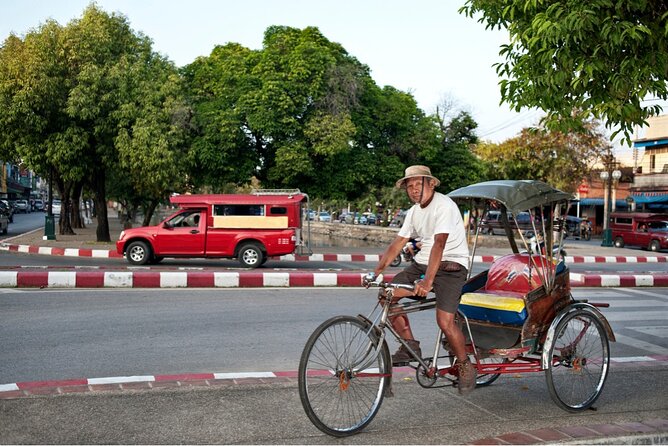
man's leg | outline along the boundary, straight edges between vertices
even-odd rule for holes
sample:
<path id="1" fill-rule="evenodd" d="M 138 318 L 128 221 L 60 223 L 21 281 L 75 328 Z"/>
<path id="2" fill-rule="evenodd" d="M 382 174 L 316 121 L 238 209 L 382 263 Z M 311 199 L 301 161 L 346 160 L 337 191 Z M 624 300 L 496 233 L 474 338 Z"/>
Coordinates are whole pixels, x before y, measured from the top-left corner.
<path id="1" fill-rule="evenodd" d="M 437 323 L 442 332 L 444 333 L 454 353 L 457 358 L 463 360 L 467 358 L 465 350 L 465 339 L 462 332 L 455 322 L 454 317 L 454 313 L 449 313 L 438 308 L 436 309 Z"/>
<path id="2" fill-rule="evenodd" d="M 404 339 L 408 345 L 417 355 L 421 357 L 421 351 L 419 341 L 415 340 L 411 329 L 408 317 L 406 314 L 401 314 L 390 318 L 390 323 L 400 337 Z M 392 356 L 392 361 L 394 365 L 403 365 L 415 359 L 413 357 L 409 352 L 402 344 L 397 351 Z M 408 290 L 396 289 L 393 295 L 393 304 L 397 302 L 404 297 L 413 296 Z"/>
<path id="3" fill-rule="evenodd" d="M 457 359 L 456 364 L 459 373 L 458 388 L 460 394 L 467 394 L 475 388 L 476 376 L 476 371 L 466 354 L 465 343 L 465 339 L 461 330 L 454 321 L 454 313 L 449 313 L 437 308 L 437 323 L 445 335 Z"/>
<path id="4" fill-rule="evenodd" d="M 410 325 L 408 317 L 405 313 L 400 315 L 394 316 L 389 318 L 391 323 L 393 327 L 397 332 L 401 338 L 408 340 L 413 340 L 414 338 Z M 396 289 L 393 294 L 392 304 L 396 304 L 400 299 L 413 295 L 407 290 L 401 289 Z"/>

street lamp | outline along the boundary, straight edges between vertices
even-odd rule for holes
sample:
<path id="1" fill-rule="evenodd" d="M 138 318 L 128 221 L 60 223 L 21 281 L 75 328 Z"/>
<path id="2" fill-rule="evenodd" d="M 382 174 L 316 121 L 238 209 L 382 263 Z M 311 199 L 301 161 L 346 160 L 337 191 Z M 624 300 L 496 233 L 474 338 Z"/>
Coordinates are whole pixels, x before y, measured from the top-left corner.
<path id="1" fill-rule="evenodd" d="M 621 177 L 621 171 L 617 170 L 611 171 L 612 167 L 612 163 L 609 163 L 608 170 L 600 172 L 600 177 L 605 185 L 604 204 L 603 240 L 601 246 L 613 247 L 611 230 L 609 228 L 610 210 L 613 208 L 612 203 L 612 195 L 613 183 L 616 183 Z"/>

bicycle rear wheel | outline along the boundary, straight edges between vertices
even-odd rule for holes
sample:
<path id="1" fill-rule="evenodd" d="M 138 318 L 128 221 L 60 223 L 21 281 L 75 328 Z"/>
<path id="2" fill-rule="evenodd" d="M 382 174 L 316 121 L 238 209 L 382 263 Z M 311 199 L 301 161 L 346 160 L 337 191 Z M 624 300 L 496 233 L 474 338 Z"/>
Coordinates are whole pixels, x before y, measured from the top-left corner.
<path id="1" fill-rule="evenodd" d="M 306 414 L 316 427 L 327 434 L 338 437 L 349 436 L 359 431 L 369 424 L 378 412 L 391 378 L 391 360 L 386 342 L 381 342 L 370 324 L 355 317 L 347 316 L 337 316 L 326 321 L 317 328 L 307 341 L 301 357 L 298 377 L 300 398 Z"/>
<path id="2" fill-rule="evenodd" d="M 555 403 L 565 410 L 571 412 L 575 412 L 587 409 L 596 401 L 602 391 L 609 368 L 609 341 L 603 324 L 597 316 L 587 310 L 578 310 L 567 315 L 556 327 L 554 343 L 550 349 L 551 362 L 546 372 L 546 376 L 549 392 Z"/>

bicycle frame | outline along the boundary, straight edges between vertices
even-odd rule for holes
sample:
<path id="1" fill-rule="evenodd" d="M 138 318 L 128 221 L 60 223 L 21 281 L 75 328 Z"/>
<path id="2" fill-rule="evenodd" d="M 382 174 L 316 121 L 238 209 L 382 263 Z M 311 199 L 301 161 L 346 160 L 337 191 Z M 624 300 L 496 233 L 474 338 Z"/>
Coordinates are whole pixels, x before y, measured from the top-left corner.
<path id="1" fill-rule="evenodd" d="M 434 309 L 436 303 L 435 298 L 420 299 L 412 302 L 396 303 L 391 303 L 394 290 L 400 288 L 412 289 L 412 286 L 381 282 L 375 285 L 381 288 L 379 292 L 378 303 L 367 316 L 358 315 L 369 324 L 368 334 L 374 331 L 379 335 L 377 341 L 379 345 L 386 341 L 386 329 L 390 332 L 397 342 L 404 346 L 418 366 L 411 366 L 416 369 L 422 368 L 426 376 L 430 378 L 437 376 L 443 377 L 452 373 L 452 365 L 439 369 L 438 360 L 449 356 L 439 356 L 442 342 L 444 338 L 443 332 L 439 328 L 431 358 L 421 358 L 416 353 L 396 331 L 390 321 L 391 317 L 417 312 Z M 542 372 L 547 368 L 550 360 L 542 355 L 528 356 L 531 347 L 524 347 L 505 349 L 490 349 L 482 351 L 476 345 L 468 318 L 462 313 L 458 311 L 457 317 L 465 325 L 470 343 L 466 344 L 467 352 L 475 357 L 475 367 L 479 375 Z M 378 351 L 371 357 L 365 356 L 366 360 L 356 368 L 363 370 L 377 359 Z M 506 361 L 499 363 L 485 363 L 480 360 L 496 358 Z M 356 376 L 382 376 L 382 374 L 363 373 Z M 369 345 L 367 353 L 375 346 Z M 558 362 L 553 357 L 554 365 Z"/>

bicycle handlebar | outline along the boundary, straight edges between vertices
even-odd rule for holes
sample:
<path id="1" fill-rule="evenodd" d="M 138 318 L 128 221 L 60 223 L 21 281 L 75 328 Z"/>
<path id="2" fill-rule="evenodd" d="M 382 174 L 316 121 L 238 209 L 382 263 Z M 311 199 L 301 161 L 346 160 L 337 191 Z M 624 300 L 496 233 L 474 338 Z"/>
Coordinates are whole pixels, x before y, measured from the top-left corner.
<path id="1" fill-rule="evenodd" d="M 370 287 L 392 288 L 397 289 L 405 289 L 410 291 L 414 291 L 415 287 L 414 285 L 402 284 L 382 281 L 380 282 L 370 282 L 365 286 Z"/>

